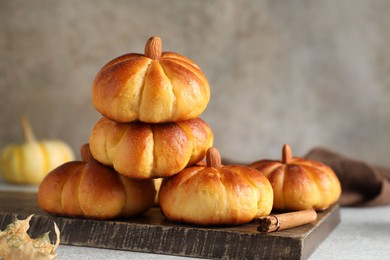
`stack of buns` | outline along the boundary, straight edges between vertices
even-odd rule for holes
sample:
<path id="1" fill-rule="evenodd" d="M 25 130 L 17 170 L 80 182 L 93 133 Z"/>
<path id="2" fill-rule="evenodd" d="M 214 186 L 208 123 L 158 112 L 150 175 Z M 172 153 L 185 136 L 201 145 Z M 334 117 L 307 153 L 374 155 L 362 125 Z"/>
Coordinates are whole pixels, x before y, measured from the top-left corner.
<path id="1" fill-rule="evenodd" d="M 168 177 L 178 173 L 186 167 L 197 163 L 204 158 L 207 150 L 213 143 L 213 134 L 210 128 L 199 116 L 205 110 L 210 98 L 210 88 L 206 78 L 198 66 L 187 58 L 172 52 L 162 52 L 161 38 L 151 37 L 146 43 L 145 54 L 132 53 L 123 55 L 107 63 L 97 74 L 92 87 L 92 104 L 103 116 L 94 126 L 90 134 L 88 150 L 91 154 L 88 166 L 84 170 L 79 169 L 85 162 L 73 162 L 72 167 L 62 166 L 50 172 L 39 188 L 39 204 L 42 209 L 53 214 L 98 218 L 126 217 L 142 213 L 152 207 L 156 193 L 155 186 L 151 190 L 149 184 L 156 178 Z M 103 204 L 117 193 L 123 194 L 124 190 L 126 204 L 120 201 L 118 207 L 129 207 L 129 203 L 141 205 L 139 210 L 117 210 L 117 214 L 105 213 Z M 85 178 L 88 176 L 88 189 L 82 189 L 83 195 L 78 194 Z M 138 182 L 138 185 L 131 185 L 135 192 L 129 192 L 126 178 L 131 179 L 132 184 Z M 118 180 L 107 181 L 112 172 L 121 176 Z M 87 205 L 81 200 L 88 201 L 88 210 L 84 211 L 80 205 Z M 67 189 L 72 197 L 62 193 Z M 53 201 L 59 205 L 53 208 Z M 115 204 L 117 200 L 112 200 L 110 204 Z M 94 171 L 86 174 L 80 172 Z M 107 183 L 99 183 L 104 179 Z M 90 167 L 91 162 L 94 167 Z"/>
<path id="2" fill-rule="evenodd" d="M 88 143 L 82 147 L 83 161 L 64 164 L 48 174 L 39 187 L 38 202 L 42 209 L 52 214 L 103 219 L 132 216 L 144 213 L 155 204 L 159 204 L 163 215 L 171 221 L 202 225 L 234 225 L 247 223 L 257 217 L 268 215 L 272 209 L 280 210 L 325 209 L 337 201 L 342 190 L 336 176 L 329 168 L 318 163 L 292 158 L 290 149 L 284 149 L 282 162 L 263 160 L 247 166 L 222 165 L 218 151 L 213 146 L 213 134 L 208 124 L 199 118 L 209 102 L 210 92 L 208 81 L 198 66 L 187 58 L 172 52 L 162 52 L 161 38 L 151 37 L 146 43 L 145 54 L 129 53 L 116 58 L 106 64 L 97 74 L 92 87 L 92 104 L 103 117 L 93 126 Z M 201 161 L 206 157 L 206 163 Z"/>
<path id="3" fill-rule="evenodd" d="M 131 53 L 123 55 L 107 63 L 98 73 L 93 83 L 92 96 L 93 105 L 104 117 L 96 123 L 92 130 L 89 141 L 91 152 L 94 158 L 103 164 L 111 166 L 121 174 L 134 178 L 145 179 L 171 176 L 188 166 L 196 163 L 203 159 L 207 150 L 213 144 L 213 135 L 209 126 L 199 117 L 206 107 L 210 98 L 210 91 L 208 81 L 198 66 L 190 60 L 178 54 L 170 52 L 162 52 L 161 41 L 159 37 L 151 37 L 145 45 L 145 55 Z"/>

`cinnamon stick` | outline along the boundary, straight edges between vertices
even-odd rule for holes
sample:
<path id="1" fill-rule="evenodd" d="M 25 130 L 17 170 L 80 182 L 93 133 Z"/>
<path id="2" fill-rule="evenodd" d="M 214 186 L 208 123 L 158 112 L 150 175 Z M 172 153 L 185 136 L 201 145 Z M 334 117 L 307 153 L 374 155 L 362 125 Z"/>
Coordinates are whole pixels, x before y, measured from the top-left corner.
<path id="1" fill-rule="evenodd" d="M 317 218 L 317 214 L 315 210 L 311 209 L 309 210 L 305 210 L 292 212 L 281 214 L 271 215 L 264 217 L 257 218 L 256 220 L 259 224 L 258 231 L 267 233 L 299 226 L 315 221 Z"/>

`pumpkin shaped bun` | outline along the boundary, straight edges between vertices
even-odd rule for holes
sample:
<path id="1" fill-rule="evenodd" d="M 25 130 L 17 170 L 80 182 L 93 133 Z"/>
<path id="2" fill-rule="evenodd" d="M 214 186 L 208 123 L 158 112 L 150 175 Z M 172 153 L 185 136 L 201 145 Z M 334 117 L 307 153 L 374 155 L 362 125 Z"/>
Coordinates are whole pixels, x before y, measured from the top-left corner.
<path id="1" fill-rule="evenodd" d="M 97 74 L 93 83 L 92 94 L 93 106 L 104 116 L 114 121 L 123 123 L 137 120 L 150 123 L 156 123 L 186 120 L 196 118 L 205 110 L 210 98 L 209 83 L 200 68 L 191 60 L 173 52 L 162 52 L 161 40 L 157 37 L 151 37 L 145 45 L 145 54 L 130 53 L 120 56 L 107 63 Z"/>
<path id="2" fill-rule="evenodd" d="M 116 171 L 128 177 L 144 179 L 162 177 L 167 177 L 177 173 L 187 166 L 194 164 L 203 159 L 208 148 L 212 146 L 213 140 L 213 135 L 211 129 L 202 119 L 198 118 L 177 122 L 155 124 L 143 123 L 138 121 L 130 123 L 117 123 L 108 119 L 103 116 L 96 124 L 93 128 L 90 137 L 90 146 L 92 154 L 96 160 L 106 165 L 112 165 Z"/>
<path id="3" fill-rule="evenodd" d="M 83 161 L 74 161 L 66 163 L 58 167 L 49 173 L 42 182 L 39 187 L 38 196 L 38 205 L 45 211 L 57 215 L 74 216 L 98 219 L 106 219 L 122 217 L 128 217 L 141 214 L 150 209 L 153 205 L 156 192 L 154 187 L 153 180 L 134 180 L 123 176 L 114 171 L 114 169 L 105 166 L 94 160 L 89 151 L 88 145 L 84 145 L 81 150 Z"/>
<path id="4" fill-rule="evenodd" d="M 248 223 L 257 217 L 267 215 L 271 212 L 273 199 L 273 194 L 271 185 L 267 178 L 260 172 L 252 168 L 245 166 L 233 165 L 225 166 L 221 165 L 221 159 L 217 150 L 212 147 L 207 152 L 206 159 L 207 165 L 189 167 L 169 178 L 164 178 L 159 191 L 159 202 L 162 212 L 166 218 L 173 222 L 180 222 L 199 225 L 234 225 Z"/>
<path id="5" fill-rule="evenodd" d="M 271 182 L 274 192 L 274 201 L 273 208 L 277 210 L 282 210 L 289 211 L 310 209 L 319 210 L 324 210 L 333 204 L 337 202 L 341 194 L 341 185 L 336 175 L 332 169 L 326 165 L 317 161 L 308 160 L 301 158 L 292 157 L 291 149 L 289 145 L 284 145 L 282 155 L 282 160 L 261 160 L 253 163 L 249 166 L 260 170 Z"/>

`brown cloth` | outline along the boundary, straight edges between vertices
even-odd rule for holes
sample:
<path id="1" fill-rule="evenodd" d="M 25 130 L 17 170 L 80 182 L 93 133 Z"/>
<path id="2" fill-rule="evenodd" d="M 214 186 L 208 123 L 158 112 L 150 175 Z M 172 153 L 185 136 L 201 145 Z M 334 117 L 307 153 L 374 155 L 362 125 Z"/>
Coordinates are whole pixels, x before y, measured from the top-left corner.
<path id="1" fill-rule="evenodd" d="M 314 160 L 322 162 L 332 168 L 335 172 L 340 180 L 343 191 L 340 200 L 340 205 L 345 206 L 377 206 L 390 204 L 390 169 L 372 165 L 362 161 L 352 159 L 322 148 L 314 148 L 304 157 L 307 159 Z"/>

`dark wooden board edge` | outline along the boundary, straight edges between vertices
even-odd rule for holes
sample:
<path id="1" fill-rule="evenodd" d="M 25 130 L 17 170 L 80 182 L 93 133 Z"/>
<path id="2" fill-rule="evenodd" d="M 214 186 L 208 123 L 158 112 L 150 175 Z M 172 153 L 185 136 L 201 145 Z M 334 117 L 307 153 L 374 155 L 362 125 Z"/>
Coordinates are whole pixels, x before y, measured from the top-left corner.
<path id="1" fill-rule="evenodd" d="M 59 226 L 61 233 L 61 244 L 141 252 L 193 257 L 227 259 L 307 259 L 315 250 L 326 236 L 336 227 L 340 220 L 339 206 L 335 205 L 323 213 L 318 223 L 306 225 L 307 232 L 293 232 L 294 229 L 267 234 L 262 234 L 255 232 L 238 232 L 233 228 L 202 228 L 184 225 L 162 225 L 117 221 L 103 221 L 84 219 L 79 219 L 53 216 L 42 212 L 37 208 L 36 215 L 32 218 L 29 234 L 33 237 L 53 229 L 53 221 Z M 0 207 L 0 227 L 4 227 L 16 217 L 23 218 L 29 215 L 25 213 L 12 212 L 2 212 Z"/>
<path id="2" fill-rule="evenodd" d="M 326 218 L 320 220 L 318 224 L 314 227 L 303 241 L 302 259 L 308 259 L 313 252 L 319 247 L 320 243 L 317 241 L 323 241 L 337 226 L 341 221 L 339 204 L 332 207 L 333 214 L 329 214 Z"/>

